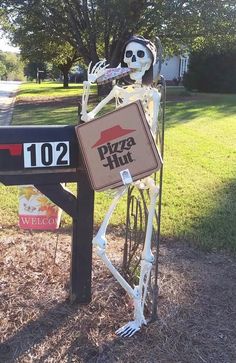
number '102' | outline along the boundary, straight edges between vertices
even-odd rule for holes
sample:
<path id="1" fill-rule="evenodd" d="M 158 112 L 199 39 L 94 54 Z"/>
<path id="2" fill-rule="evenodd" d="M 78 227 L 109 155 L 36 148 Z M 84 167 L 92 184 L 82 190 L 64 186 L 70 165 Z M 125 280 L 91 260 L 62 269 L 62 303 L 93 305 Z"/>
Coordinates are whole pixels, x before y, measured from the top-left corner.
<path id="1" fill-rule="evenodd" d="M 45 167 L 51 167 L 55 166 L 60 167 L 66 166 L 70 164 L 70 160 L 69 143 L 68 141 L 62 141 L 58 142 L 54 142 L 34 143 L 24 143 L 24 168 Z"/>

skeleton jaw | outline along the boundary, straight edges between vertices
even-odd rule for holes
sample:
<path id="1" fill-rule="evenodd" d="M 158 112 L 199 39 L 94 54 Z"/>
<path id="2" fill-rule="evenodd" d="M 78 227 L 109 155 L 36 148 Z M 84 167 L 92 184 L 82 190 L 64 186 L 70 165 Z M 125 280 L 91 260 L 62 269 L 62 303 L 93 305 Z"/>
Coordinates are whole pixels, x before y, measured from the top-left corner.
<path id="1" fill-rule="evenodd" d="M 140 67 L 140 64 L 136 63 L 138 64 L 133 63 L 131 67 L 130 65 L 131 72 L 130 73 L 130 78 L 135 81 L 139 81 L 142 82 L 142 77 L 143 77 L 145 73 L 150 67 L 149 65 L 146 65 L 142 67 Z"/>
<path id="2" fill-rule="evenodd" d="M 140 70 L 136 68 L 134 68 L 130 73 L 130 78 L 135 81 L 140 81 L 141 83 L 142 79 L 142 78 L 145 72 L 142 71 L 142 69 Z"/>

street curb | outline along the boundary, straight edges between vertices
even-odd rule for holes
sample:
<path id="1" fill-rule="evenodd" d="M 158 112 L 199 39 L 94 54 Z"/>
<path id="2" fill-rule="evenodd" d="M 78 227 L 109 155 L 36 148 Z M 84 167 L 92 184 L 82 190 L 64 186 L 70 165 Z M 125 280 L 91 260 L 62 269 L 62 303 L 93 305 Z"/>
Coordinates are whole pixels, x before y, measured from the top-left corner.
<path id="1" fill-rule="evenodd" d="M 2 111 L 1 112 L 2 116 L 0 119 L 0 126 L 7 126 L 11 125 L 13 114 L 14 107 L 16 99 L 16 96 L 18 92 L 18 88 L 16 91 L 11 92 L 10 96 L 9 97 L 13 100 L 9 103 L 11 104 L 6 106 L 8 107 L 4 107 Z M 1 119 L 2 117 L 2 121 Z"/>

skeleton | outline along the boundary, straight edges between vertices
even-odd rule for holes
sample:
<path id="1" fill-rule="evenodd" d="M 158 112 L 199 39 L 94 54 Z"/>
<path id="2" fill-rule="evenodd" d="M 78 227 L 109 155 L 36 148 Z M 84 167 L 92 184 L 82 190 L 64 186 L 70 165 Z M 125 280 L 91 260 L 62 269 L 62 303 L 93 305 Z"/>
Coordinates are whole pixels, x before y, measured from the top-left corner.
<path id="1" fill-rule="evenodd" d="M 104 74 L 108 66 L 105 60 L 99 62 L 92 68 L 90 63 L 88 70 L 88 81 L 84 81 L 84 90 L 82 100 L 82 104 L 81 119 L 86 122 L 93 120 L 97 114 L 107 103 L 113 99 L 116 101 L 116 107 L 121 107 L 138 100 L 142 102 L 148 123 L 155 138 L 157 131 L 157 121 L 161 95 L 159 90 L 153 86 L 154 82 L 159 78 L 161 59 L 156 60 L 156 48 L 151 42 L 139 36 L 134 36 L 126 43 L 122 65 L 131 68 L 130 79 L 130 84 L 122 87 L 117 85 L 113 86 L 111 92 L 91 111 L 87 113 L 87 107 L 90 88 L 91 84 Z M 141 257 L 139 284 L 133 288 L 129 284 L 116 269 L 111 262 L 106 253 L 107 240 L 106 237 L 106 231 L 110 218 L 120 199 L 127 192 L 128 184 L 118 189 L 107 213 L 101 225 L 99 230 L 93 240 L 97 253 L 113 275 L 130 296 L 133 301 L 134 309 L 134 319 L 116 331 L 118 335 L 125 337 L 131 336 L 139 330 L 143 324 L 147 324 L 144 314 L 144 308 L 151 271 L 153 265 L 154 259 L 151 248 L 152 229 L 156 203 L 159 191 L 159 187 L 155 183 L 153 178 L 149 176 L 133 183 L 138 189 L 149 189 L 150 201 L 147 226 L 144 246 Z"/>

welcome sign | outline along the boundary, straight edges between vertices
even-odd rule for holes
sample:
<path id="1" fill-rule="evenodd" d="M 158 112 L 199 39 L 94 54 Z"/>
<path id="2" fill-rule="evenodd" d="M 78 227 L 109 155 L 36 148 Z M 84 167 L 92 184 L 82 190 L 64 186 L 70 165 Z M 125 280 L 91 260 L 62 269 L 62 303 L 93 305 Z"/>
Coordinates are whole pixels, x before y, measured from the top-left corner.
<path id="1" fill-rule="evenodd" d="M 126 173 L 135 181 L 145 177 L 160 169 L 162 164 L 162 160 L 153 138 L 143 110 L 141 102 L 137 101 L 82 125 L 76 126 L 76 131 L 83 157 L 93 189 L 100 191 L 121 186 L 124 182 L 122 175 Z"/>
<path id="2" fill-rule="evenodd" d="M 48 199 L 48 198 L 37 190 L 34 186 L 31 185 L 19 186 L 19 227 L 23 229 L 42 230 L 54 230 L 59 228 L 61 215 L 62 210 Z"/>

